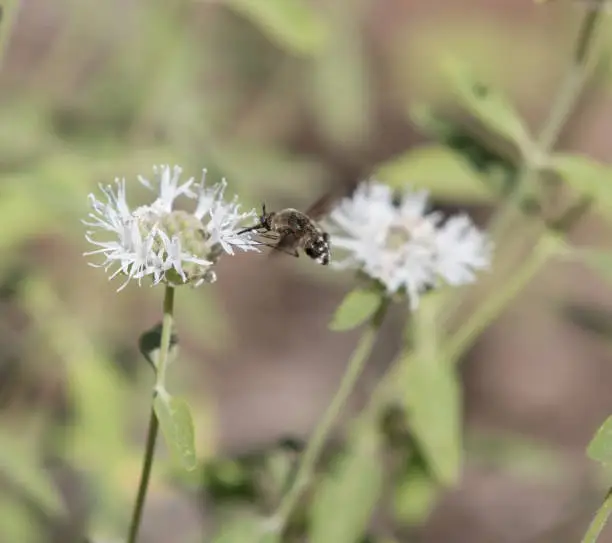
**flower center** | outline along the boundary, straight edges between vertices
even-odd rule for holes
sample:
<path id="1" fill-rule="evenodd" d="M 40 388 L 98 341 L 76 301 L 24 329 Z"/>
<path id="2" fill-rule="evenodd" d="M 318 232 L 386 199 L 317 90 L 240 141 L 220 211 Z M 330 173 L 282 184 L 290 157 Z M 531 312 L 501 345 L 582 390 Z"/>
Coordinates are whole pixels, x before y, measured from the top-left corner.
<path id="1" fill-rule="evenodd" d="M 394 251 L 399 249 L 407 243 L 412 238 L 410 231 L 403 225 L 394 225 L 389 228 L 385 242 L 385 247 L 390 250 Z"/>
<path id="2" fill-rule="evenodd" d="M 159 213 L 152 207 L 144 206 L 134 213 L 143 238 L 155 227 L 162 231 L 169 239 L 180 238 L 180 253 L 171 257 L 179 261 L 188 282 L 202 280 L 212 282 L 214 275 L 210 269 L 210 265 L 202 265 L 188 258 L 207 260 L 216 263 L 222 251 L 216 244 L 211 243 L 210 236 L 203 226 L 202 222 L 193 215 L 182 210 L 175 210 L 169 213 Z M 154 254 L 161 254 L 162 258 L 167 259 L 169 255 L 162 239 L 157 236 L 151 249 Z M 183 282 L 178 273 L 170 268 L 166 273 L 166 278 L 169 282 L 179 284 Z"/>

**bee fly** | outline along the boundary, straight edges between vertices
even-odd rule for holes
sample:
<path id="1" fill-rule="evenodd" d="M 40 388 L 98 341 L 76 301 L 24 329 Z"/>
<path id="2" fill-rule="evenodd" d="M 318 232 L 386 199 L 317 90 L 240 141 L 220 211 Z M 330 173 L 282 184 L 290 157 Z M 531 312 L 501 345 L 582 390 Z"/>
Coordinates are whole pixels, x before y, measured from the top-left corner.
<path id="1" fill-rule="evenodd" d="M 254 231 L 263 238 L 274 240 L 276 243 L 267 246 L 299 258 L 298 248 L 302 249 L 306 255 L 322 265 L 328 265 L 330 258 L 330 238 L 328 233 L 322 230 L 312 217 L 314 209 L 309 212 L 304 213 L 292 208 L 288 208 L 277 212 L 267 212 L 264 204 L 262 204 L 262 213 L 257 224 L 242 230 L 238 234 Z"/>

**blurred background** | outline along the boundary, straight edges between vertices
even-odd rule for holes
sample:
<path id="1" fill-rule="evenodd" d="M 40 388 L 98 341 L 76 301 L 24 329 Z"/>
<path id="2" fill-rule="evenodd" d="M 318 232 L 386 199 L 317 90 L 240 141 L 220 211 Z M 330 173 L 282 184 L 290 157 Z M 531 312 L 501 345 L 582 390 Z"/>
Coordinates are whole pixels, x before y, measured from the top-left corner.
<path id="1" fill-rule="evenodd" d="M 467 211 L 482 224 L 501 199 L 482 179 L 512 175 L 516 153 L 475 124 L 458 106 L 442 67 L 450 55 L 468 65 L 478 78 L 507 94 L 532 129 L 540 127 L 569 58 L 584 5 L 560 1 L 537 5 L 529 0 L 256 0 L 108 0 L 5 1 L 1 25 L 0 148 L 0 543 L 120 541 L 126 528 L 139 477 L 153 375 L 138 350 L 138 336 L 160 320 L 162 290 L 130 286 L 121 292 L 82 257 L 88 193 L 120 176 L 134 182 L 137 174 L 150 175 L 153 164 L 177 163 L 196 178 L 205 166 L 214 182 L 224 176 L 248 206 L 305 208 L 328 189 L 341 191 L 372 174 L 388 182 L 427 188 L 440 209 Z M 612 411 L 612 362 L 610 355 L 612 290 L 582 265 L 556 263 L 543 271 L 475 344 L 460 366 L 464 400 L 464 462 L 459 486 L 451 490 L 422 489 L 413 480 L 388 488 L 364 542 L 578 542 L 605 491 L 607 480 L 584 453 L 593 432 Z M 140 538 L 143 543 L 210 541 L 223 508 L 267 509 L 255 476 L 263 458 L 286 458 L 294 454 L 320 418 L 336 387 L 360 333 L 333 333 L 326 328 L 337 304 L 355 283 L 352 276 L 313 265 L 307 258 L 267 260 L 263 255 L 244 254 L 221 261 L 216 285 L 192 291 L 178 289 L 176 304 L 181 357 L 171 369 L 171 390 L 184 393 L 193 409 L 201 469 L 187 476 L 172 466 L 161 442 Z M 612 158 L 612 71 L 605 61 L 586 89 L 562 135 L 559 146 L 607 162 Z M 404 314 L 393 310 L 344 416 L 360 408 L 400 347 Z M 574 242 L 609 245 L 610 228 L 594 213 L 583 220 L 571 235 Z M 612 51 L 611 26 L 607 16 L 601 34 L 604 55 Z M 129 188 L 130 203 L 139 204 L 148 195 L 135 184 Z M 430 121 L 432 109 L 446 124 L 446 133 Z"/>

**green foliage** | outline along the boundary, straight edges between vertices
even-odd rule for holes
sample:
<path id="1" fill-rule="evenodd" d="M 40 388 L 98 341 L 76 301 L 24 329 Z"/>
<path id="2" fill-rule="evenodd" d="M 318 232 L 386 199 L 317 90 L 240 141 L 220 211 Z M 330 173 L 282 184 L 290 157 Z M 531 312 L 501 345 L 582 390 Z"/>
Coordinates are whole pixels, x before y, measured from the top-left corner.
<path id="1" fill-rule="evenodd" d="M 0 526 L 0 536 L 3 541 L 7 541 L 23 543 L 37 543 L 44 540 L 42 527 L 37 522 L 33 522 L 31 509 L 24 503 L 13 500 L 8 496 L 4 495 L 0 497 L 0 519 L 2 519 Z"/>
<path id="2" fill-rule="evenodd" d="M 24 310 L 30 326 L 22 339 L 29 346 L 40 340 L 44 347 L 22 365 L 53 377 L 49 382 L 36 382 L 35 390 L 52 391 L 65 387 L 70 423 L 57 432 L 49 415 L 50 451 L 87 475 L 88 492 L 93 496 L 92 524 L 104 524 L 103 534 L 122 526 L 136 487 L 141 448 L 131 445 L 126 431 L 148 397 L 136 380 L 129 384 L 121 368 L 127 356 L 117 361 L 111 355 L 140 333 L 139 319 L 153 311 L 148 289 L 127 291 L 115 297 L 113 286 L 92 281 L 89 269 L 80 257 L 86 196 L 96 182 L 107 182 L 120 173 L 132 181 L 136 172 L 147 173 L 152 162 L 178 162 L 221 172 L 257 205 L 262 194 L 279 194 L 294 199 L 309 199 L 344 160 L 352 167 L 355 155 L 343 156 L 344 145 L 358 141 L 371 157 L 365 130 L 375 104 L 359 21 L 351 4 L 333 21 L 305 0 L 227 0 L 226 6 L 248 19 L 284 52 L 308 62 L 289 61 L 289 84 L 276 76 L 278 50 L 270 62 L 270 85 L 237 102 L 224 89 L 242 89 L 263 63 L 259 50 L 241 49 L 231 35 L 228 40 L 249 72 L 231 80 L 227 68 L 227 47 L 202 48 L 200 22 L 186 30 L 184 6 L 153 3 L 137 7 L 139 31 L 130 26 L 131 16 L 117 19 L 111 33 L 89 11 L 93 3 L 71 2 L 69 18 L 37 70 L 29 71 L 28 55 L 16 54 L 34 92 L 18 87 L 10 98 L 11 69 L 5 69 L 7 96 L 0 111 L 0 251 L 0 276 L 17 267 L 22 281 L 16 301 L 4 310 L 7 322 Z M 376 166 L 377 177 L 398 188 L 409 185 L 430 190 L 436 199 L 452 203 L 497 203 L 516 186 L 521 151 L 538 162 L 539 173 L 553 171 L 578 193 L 591 197 L 608 217 L 611 209 L 610 168 L 580 155 L 555 154 L 551 160 L 536 155 L 525 123 L 505 97 L 479 83 L 466 68 L 454 63 L 452 83 L 460 102 L 484 129 L 485 137 L 445 118 L 428 126 L 427 143 Z M 421 523 L 431 509 L 441 485 L 456 481 L 463 453 L 497 456 L 499 469 L 510 470 L 522 465 L 540 475 L 548 459 L 503 442 L 492 453 L 484 443 L 461 444 L 461 388 L 436 324 L 443 310 L 425 301 L 413 318 L 412 337 L 398 357 L 405 371 L 394 384 L 400 388 L 407 421 L 404 446 L 417 448 L 426 465 L 401 468 L 393 498 L 396 515 L 409 525 Z M 382 541 L 366 533 L 367 520 L 380 499 L 384 451 L 370 424 L 358 425 L 341 459 L 314 494 L 313 541 Z M 53 518 L 63 513 L 61 499 L 42 465 L 43 446 L 7 426 L 0 433 L 0 475 Z M 180 298 L 181 338 L 193 335 L 200 346 L 222 351 L 233 330 L 220 326 L 222 316 L 210 292 Z M 159 395 L 154 405 L 173 459 L 187 469 L 195 468 L 194 425 L 185 400 Z M 31 507 L 7 494 L 0 497 L 0 539 L 27 543 L 43 539 Z M 215 541 L 223 543 L 252 542 L 254 533 L 263 533 L 258 543 L 278 543 L 282 537 L 273 533 L 274 519 L 239 511 Z M 329 326 L 333 330 L 352 330 L 373 316 L 382 299 L 375 291 L 355 290 L 346 297 Z M 326 146 L 311 155 L 289 152 L 278 140 L 302 130 L 302 103 L 290 94 L 296 89 L 312 99 L 309 115 Z M 275 452 L 263 461 L 276 490 L 290 482 L 296 456 Z M 258 482 L 251 472 L 228 463 L 219 477 L 229 487 L 242 488 Z M 609 419 L 590 443 L 589 456 L 606 464 L 610 458 Z M 612 277 L 612 258 L 606 250 L 581 254 L 581 260 L 608 278 Z M 0 41 L 7 43 L 17 3 L 7 3 Z M 92 337 L 92 319 L 112 322 L 114 336 Z M 488 133 L 508 144 L 507 153 L 492 146 Z M 77 307 L 65 292 L 73 289 L 84 294 Z M 109 23 L 116 14 L 108 8 L 100 21 Z M 182 377 L 189 378 L 190 369 L 181 364 Z M 510 304 L 519 288 L 498 306 Z M 45 414 L 62 410 L 45 404 Z M 509 283 L 494 285 L 501 291 L 511 289 Z"/>
<path id="3" fill-rule="evenodd" d="M 40 278 L 32 278 L 22 283 L 22 293 L 24 305 L 29 311 L 40 333 L 48 344 L 50 356 L 59 356 L 65 370 L 69 399 L 75 411 L 75 420 L 65 432 L 64 439 L 55 444 L 59 452 L 76 466 L 87 470 L 96 493 L 97 507 L 94 513 L 92 523 L 108 524 L 118 520 L 125 510 L 123 497 L 116 487 L 116 479 L 119 466 L 133 453 L 124 435 L 127 407 L 126 384 L 115 365 L 103 356 L 101 351 L 89 342 L 77 323 L 63 308 L 48 283 Z"/>
<path id="4" fill-rule="evenodd" d="M 158 391 L 154 400 L 154 409 L 167 445 L 177 463 L 181 464 L 188 471 L 194 470 L 197 466 L 197 460 L 194 441 L 194 426 L 189 406 L 184 399 L 170 396 L 166 391 Z"/>
<path id="5" fill-rule="evenodd" d="M 304 0 L 225 0 L 225 3 L 233 9 L 247 17 L 280 46 L 290 52 L 299 55 L 309 56 L 322 53 L 329 37 L 329 30 L 324 19 Z"/>
<path id="6" fill-rule="evenodd" d="M 438 484 L 421 468 L 416 467 L 407 470 L 396 484 L 393 499 L 393 505 L 395 516 L 408 526 L 419 525 L 423 523 L 431 512 L 437 502 L 438 494 Z"/>
<path id="7" fill-rule="evenodd" d="M 77 457 L 99 465 L 105 465 L 110 468 L 113 462 L 123 455 L 123 431 L 120 421 L 124 420 L 124 415 L 126 411 L 125 384 L 115 368 L 110 362 L 102 357 L 83 335 L 78 334 L 78 327 L 66 313 L 62 313 L 60 303 L 51 291 L 50 286 L 42 280 L 32 279 L 23 284 L 23 296 L 33 316 L 37 318 L 41 331 L 46 337 L 55 353 L 60 355 L 65 365 L 71 398 L 75 406 L 78 421 L 72 433 L 72 443 L 73 451 Z M 100 401 L 104 402 L 104 409 L 100 408 Z"/>
<path id="8" fill-rule="evenodd" d="M 399 189 L 406 187 L 417 189 L 425 189 L 431 192 L 434 197 L 455 201 L 476 202 L 490 202 L 493 196 L 492 192 L 483 179 L 472 166 L 468 158 L 448 147 L 436 144 L 426 144 L 411 150 L 379 166 L 375 176 L 381 181 Z"/>
<path id="9" fill-rule="evenodd" d="M 489 88 L 481 82 L 477 80 L 467 67 L 457 60 L 451 60 L 447 65 L 450 81 L 460 103 L 489 129 L 513 142 L 520 148 L 526 149 L 530 144 L 530 137 L 527 129 L 520 116 L 511 103 L 499 92 Z"/>
<path id="10" fill-rule="evenodd" d="M 442 484 L 453 485 L 458 479 L 461 460 L 460 409 L 460 401 L 461 393 L 453 367 L 438 360 L 421 360 L 415 359 L 408 364 L 405 375 L 407 391 L 405 401 L 411 427 L 417 440 L 430 464 L 433 472 Z"/>
<path id="11" fill-rule="evenodd" d="M 554 155 L 545 163 L 545 167 L 555 172 L 579 194 L 587 196 L 608 215 L 612 209 L 612 168 L 602 164 L 586 156 L 570 154 L 559 153 Z"/>
<path id="12" fill-rule="evenodd" d="M 462 459 L 461 426 L 461 388 L 454 368 L 445 357 L 439 346 L 436 315 L 438 310 L 436 297 L 429 295 L 424 298 L 418 311 L 413 315 L 412 326 L 412 337 L 414 344 L 414 353 L 404 355 L 402 378 L 403 399 L 408 415 L 409 423 L 415 438 L 423 453 L 433 474 L 442 484 L 451 485 L 457 482 Z"/>
<path id="13" fill-rule="evenodd" d="M 49 514 L 63 514 L 66 510 L 62 499 L 52 481 L 49 474 L 45 472 L 39 461 L 36 449 L 22 436 L 17 437 L 6 431 L 0 431 L 0 441 L 2 445 L 0 449 L 0 474 L 6 478 L 39 507 Z M 21 539 L 12 539 L 16 541 Z"/>
<path id="14" fill-rule="evenodd" d="M 14 251 L 27 240 L 48 228 L 51 221 L 51 212 L 43 207 L 35 205 L 33 213 L 32 206 L 32 194 L 33 190 L 32 179 L 17 176 L 19 183 L 0 186 L 0 250 L 7 252 L 7 257 L 10 261 L 18 255 L 11 256 L 10 251 Z"/>
<path id="15" fill-rule="evenodd" d="M 222 524 L 217 534 L 213 540 L 213 543 L 243 543 L 246 541 L 257 541 L 257 543 L 281 543 L 280 536 L 267 527 L 272 527 L 267 519 L 255 516 L 248 513 L 243 513 L 242 515 L 228 519 Z"/>
<path id="16" fill-rule="evenodd" d="M 500 197 L 510 193 L 516 182 L 518 151 L 504 140 L 498 141 L 485 130 L 476 130 L 466 121 L 455 121 L 444 116 L 431 107 L 420 104 L 411 107 L 410 115 L 412 120 L 426 137 L 438 142 L 440 146 L 447 148 L 460 159 L 454 160 L 469 169 L 466 173 L 472 178 L 471 183 L 472 187 L 465 195 L 457 194 L 455 198 L 461 201 L 471 196 L 477 202 L 488 202 L 499 201 Z M 434 193 L 435 197 L 444 200 L 454 194 L 451 188 L 454 184 L 453 177 L 449 177 L 445 186 L 440 183 L 436 185 L 432 180 L 432 190 L 438 189 Z M 464 175 L 449 170 L 449 175 L 456 175 L 461 179 Z M 435 145 L 422 146 L 426 149 Z M 444 161 L 449 162 L 448 157 Z"/>
<path id="17" fill-rule="evenodd" d="M 336 311 L 329 326 L 330 330 L 337 331 L 345 331 L 353 329 L 364 323 L 374 315 L 381 303 L 381 294 L 375 290 L 367 289 L 355 289 L 346 295 L 344 299 Z"/>
<path id="18" fill-rule="evenodd" d="M 26 165 L 41 159 L 53 143 L 51 136 L 46 130 L 44 117 L 40 115 L 39 109 L 29 101 L 24 101 L 15 104 L 10 108 L 0 108 L 0 126 L 9 126 L 11 130 L 4 130 L 0 132 L 0 168 L 4 171 L 18 171 Z"/>
<path id="19" fill-rule="evenodd" d="M 612 512 L 612 490 L 609 490 L 604 499 L 603 503 L 597 512 L 582 540 L 581 543 L 596 543 L 598 540 L 601 533 L 605 527 L 609 517 Z"/>
<path id="20" fill-rule="evenodd" d="M 369 523 L 370 516 L 378 502 L 382 488 L 383 470 L 380 454 L 380 436 L 364 427 L 349 441 L 349 448 L 330 475 L 322 481 L 315 495 L 312 511 L 312 520 L 309 542 L 314 543 L 358 543 Z"/>
<path id="21" fill-rule="evenodd" d="M 163 324 L 159 322 L 158 324 L 142 334 L 139 339 L 139 349 L 141 353 L 150 365 L 154 371 L 156 371 L 159 360 Z M 168 364 L 175 360 L 178 348 L 178 337 L 173 329 L 171 332 L 168 356 Z"/>
<path id="22" fill-rule="evenodd" d="M 311 70 L 312 90 L 309 94 L 315 120 L 326 140 L 344 148 L 349 148 L 354 145 L 359 145 L 368 134 L 369 129 L 371 101 L 369 91 L 368 78 L 369 74 L 367 61 L 364 57 L 364 45 L 357 18 L 354 14 L 359 12 L 359 8 L 355 8 L 341 2 L 324 4 L 326 10 L 325 19 L 329 26 L 329 38 L 325 53 L 318 56 L 313 60 Z"/>
<path id="23" fill-rule="evenodd" d="M 603 464 L 610 464 L 612 461 L 612 415 L 600 426 L 587 448 L 587 453 L 590 458 Z"/>

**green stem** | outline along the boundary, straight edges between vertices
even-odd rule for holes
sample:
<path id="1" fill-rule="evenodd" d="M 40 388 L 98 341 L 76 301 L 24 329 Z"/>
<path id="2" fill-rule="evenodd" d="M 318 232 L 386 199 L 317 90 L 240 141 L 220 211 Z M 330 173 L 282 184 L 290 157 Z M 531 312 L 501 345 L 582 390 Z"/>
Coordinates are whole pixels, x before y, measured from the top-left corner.
<path id="1" fill-rule="evenodd" d="M 167 285 L 165 289 L 165 293 L 163 305 L 163 315 L 161 339 L 160 354 L 157 367 L 156 376 L 157 375 L 155 389 L 165 388 L 166 372 L 169 356 L 173 325 L 174 300 L 175 288 Z"/>
<path id="2" fill-rule="evenodd" d="M 369 357 L 389 305 L 389 299 L 383 298 L 369 325 L 352 356 L 337 391 L 319 424 L 316 427 L 303 455 L 292 485 L 281 501 L 273 518 L 275 522 L 274 529 L 279 532 L 283 529 L 313 474 L 319 457 L 334 423 L 352 391 Z"/>
<path id="3" fill-rule="evenodd" d="M 449 340 L 447 350 L 447 359 L 452 362 L 458 361 L 471 345 L 474 339 L 480 335 L 492 321 L 493 322 L 540 270 L 554 253 L 551 249 L 549 236 L 545 234 L 516 271 L 512 274 L 502 286 L 490 293 L 478 308 Z"/>
<path id="4" fill-rule="evenodd" d="M 556 143 L 564 126 L 572 112 L 583 87 L 585 79 L 588 74 L 590 53 L 593 46 L 597 28 L 602 16 L 602 10 L 598 7 L 587 10 L 580 26 L 572 60 L 564 79 L 552 104 L 548 119 L 541 131 L 538 141 L 540 151 L 547 154 Z"/>
<path id="5" fill-rule="evenodd" d="M 595 543 L 603 530 L 608 519 L 612 511 L 612 487 L 607 493 L 602 504 L 598 510 L 582 540 L 582 543 Z"/>
<path id="6" fill-rule="evenodd" d="M 588 73 L 590 53 L 593 47 L 596 30 L 601 19 L 601 10 L 599 5 L 594 9 L 588 10 L 583 19 L 579 29 L 571 63 L 557 93 L 553 99 L 551 109 L 539 135 L 535 142 L 535 149 L 524 155 L 517 177 L 516 186 L 508 204 L 492 220 L 488 230 L 495 237 L 506 229 L 520 213 L 520 204 L 530 186 L 530 182 L 541 166 L 543 160 L 547 157 L 557 141 L 565 124 L 570 116 L 579 97 Z"/>
<path id="7" fill-rule="evenodd" d="M 508 201 L 491 219 L 486 228 L 491 238 L 497 240 L 499 246 L 508 247 L 508 240 L 499 241 L 506 233 L 515 238 L 514 224 L 524 217 L 521 204 L 527 192 L 531 187 L 532 180 L 556 143 L 564 125 L 569 117 L 579 96 L 588 72 L 588 63 L 598 25 L 601 18 L 601 10 L 598 5 L 597 8 L 586 13 L 580 25 L 570 65 L 556 95 L 553 99 L 551 109 L 532 150 L 523 155 L 516 178 L 516 186 Z M 461 306 L 461 296 L 448 301 L 448 313 L 451 314 Z"/>
<path id="8" fill-rule="evenodd" d="M 141 520 L 150 477 L 159 425 L 154 411 L 152 407 L 150 418 L 144 458 L 139 487 L 131 522 L 127 541 L 130 543 L 136 543 Z"/>
<path id="9" fill-rule="evenodd" d="M 136 543 L 141 522 L 147 493 L 154 456 L 159 424 L 153 408 L 151 409 L 148 432 L 139 487 L 137 496 L 132 515 L 127 543 Z M 169 352 L 173 325 L 174 287 L 166 286 L 163 305 L 163 316 L 160 351 L 156 371 L 156 381 L 153 396 L 157 395 L 157 391 L 164 388 L 167 363 L 169 358 Z"/>

